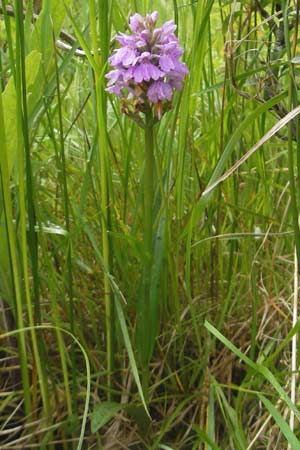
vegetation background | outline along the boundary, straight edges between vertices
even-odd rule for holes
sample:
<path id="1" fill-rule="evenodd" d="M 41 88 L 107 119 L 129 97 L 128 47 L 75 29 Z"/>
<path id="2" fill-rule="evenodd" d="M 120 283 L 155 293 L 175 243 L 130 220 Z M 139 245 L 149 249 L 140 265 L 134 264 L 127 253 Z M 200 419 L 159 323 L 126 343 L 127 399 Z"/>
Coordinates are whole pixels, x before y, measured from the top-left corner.
<path id="1" fill-rule="evenodd" d="M 0 280 L 1 332 L 0 449 L 131 449 L 200 450 L 300 449 L 298 393 L 297 300 L 298 290 L 300 171 L 299 106 L 299 1 L 171 0 L 46 0 L 42 2 L 0 1 Z M 140 298 L 141 265 L 146 257 L 143 240 L 144 131 L 122 111 L 119 99 L 104 94 L 107 58 L 116 46 L 115 33 L 128 31 L 128 17 L 137 11 L 142 14 L 158 10 L 160 24 L 173 17 L 178 26 L 178 34 L 190 72 L 183 91 L 175 95 L 172 108 L 155 127 L 155 232 L 150 310 L 145 314 Z"/>

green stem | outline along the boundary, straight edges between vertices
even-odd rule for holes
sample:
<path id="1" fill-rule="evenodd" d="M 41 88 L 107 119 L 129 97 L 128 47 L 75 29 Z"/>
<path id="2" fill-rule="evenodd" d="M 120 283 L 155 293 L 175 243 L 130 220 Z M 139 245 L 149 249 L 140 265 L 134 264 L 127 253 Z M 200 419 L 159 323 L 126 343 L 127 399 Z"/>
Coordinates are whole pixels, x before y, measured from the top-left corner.
<path id="1" fill-rule="evenodd" d="M 142 358 L 143 371 L 142 372 L 142 382 L 146 403 L 148 400 L 149 370 L 149 363 L 153 346 L 151 335 L 151 328 L 152 324 L 151 317 L 151 277 L 153 257 L 153 215 L 154 193 L 154 169 L 155 165 L 154 152 L 153 119 L 151 110 L 146 111 L 145 142 L 145 160 L 144 183 L 144 246 L 145 254 L 143 272 L 143 277 L 142 314 L 140 326 L 143 328 L 142 332 L 144 347 Z"/>
<path id="2" fill-rule="evenodd" d="M 63 198 L 63 204 L 65 219 L 65 224 L 68 235 L 66 254 L 66 281 L 69 300 L 69 310 L 70 330 L 73 335 L 75 335 L 74 303 L 73 294 L 73 280 L 72 255 L 69 202 L 68 186 L 67 182 L 66 163 L 63 126 L 62 104 L 60 88 L 59 70 L 55 44 L 55 36 L 53 32 L 53 49 L 56 77 L 56 86 L 58 106 L 59 133 L 60 141 L 60 156 L 59 165 L 60 181 Z M 62 351 L 64 347 L 61 333 L 57 331 L 58 340 L 60 352 L 66 392 L 67 405 L 69 417 L 71 417 L 73 413 L 73 409 L 76 410 L 77 402 L 77 391 L 76 360 L 75 343 L 72 339 L 70 353 L 72 365 L 72 399 L 70 390 L 66 362 Z M 53 302 L 54 315 L 58 324 L 58 314 L 56 301 Z"/>
<path id="3" fill-rule="evenodd" d="M 100 164 L 101 188 L 101 207 L 102 213 L 101 217 L 102 239 L 102 248 L 104 264 L 107 270 L 104 274 L 104 294 L 105 304 L 106 326 L 106 337 L 107 359 L 107 376 L 108 400 L 111 400 L 112 377 L 114 356 L 114 312 L 110 284 L 108 274 L 110 271 L 110 244 L 108 234 L 109 212 L 109 196 L 107 170 L 107 148 L 106 127 L 104 132 L 102 132 L 104 122 L 106 125 L 106 122 L 101 105 L 103 105 L 103 100 L 99 85 L 99 81 L 96 81 L 96 96 L 97 100 L 99 140 Z"/>
<path id="4" fill-rule="evenodd" d="M 153 200 L 154 166 L 155 163 L 153 150 L 154 144 L 152 120 L 152 111 L 146 113 L 145 141 L 145 164 L 144 187 L 144 217 L 145 221 L 144 238 L 144 243 L 147 256 L 148 265 L 151 267 L 152 252 L 153 230 Z"/>

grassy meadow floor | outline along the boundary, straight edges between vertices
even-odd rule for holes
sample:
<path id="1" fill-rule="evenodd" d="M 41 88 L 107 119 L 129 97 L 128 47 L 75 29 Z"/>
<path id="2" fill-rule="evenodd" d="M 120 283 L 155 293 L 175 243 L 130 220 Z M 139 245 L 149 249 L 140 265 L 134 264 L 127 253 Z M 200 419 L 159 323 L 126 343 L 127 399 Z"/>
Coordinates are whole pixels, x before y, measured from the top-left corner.
<path id="1" fill-rule="evenodd" d="M 298 315 L 298 261 L 300 257 L 300 234 L 298 222 L 300 204 L 299 43 L 299 1 L 169 0 L 70 0 L 16 1 L 1 0 L 0 5 L 0 343 L 0 450 L 27 449 L 72 450 L 79 449 L 248 450 L 300 450 Z M 145 157 L 144 130 L 124 112 L 119 98 L 104 93 L 108 57 L 117 46 L 115 33 L 128 31 L 128 17 L 136 12 L 143 14 L 157 10 L 159 25 L 172 18 L 178 25 L 178 35 L 189 71 L 182 91 L 175 94 L 171 108 L 154 127 L 153 262 L 148 285 L 149 308 L 143 303 L 143 275 L 150 254 L 144 241 Z"/>

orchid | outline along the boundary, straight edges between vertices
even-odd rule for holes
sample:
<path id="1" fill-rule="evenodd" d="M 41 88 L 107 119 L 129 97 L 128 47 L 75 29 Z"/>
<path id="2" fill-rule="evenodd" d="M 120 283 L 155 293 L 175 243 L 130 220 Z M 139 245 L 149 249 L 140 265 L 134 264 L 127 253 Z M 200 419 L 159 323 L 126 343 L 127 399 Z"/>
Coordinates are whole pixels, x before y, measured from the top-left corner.
<path id="1" fill-rule="evenodd" d="M 131 16 L 129 22 L 132 34 L 119 33 L 116 38 L 120 45 L 109 58 L 109 63 L 113 69 L 105 75 L 108 81 L 106 90 L 124 99 L 128 105 L 124 108 L 127 112 L 129 101 L 134 100 L 135 112 L 144 111 L 153 106 L 157 116 L 160 119 L 164 111 L 168 109 L 174 93 L 182 89 L 184 77 L 189 73 L 186 64 L 179 60 L 183 53 L 183 49 L 179 45 L 178 39 L 175 34 L 176 26 L 172 20 L 166 22 L 159 28 L 155 27 L 159 14 L 155 11 L 144 18 L 138 13 Z"/>
<path id="2" fill-rule="evenodd" d="M 156 173 L 155 150 L 155 125 L 171 106 L 174 92 L 182 90 L 184 78 L 189 73 L 186 64 L 180 60 L 184 50 L 179 46 L 178 38 L 175 34 L 176 26 L 172 20 L 168 21 L 158 28 L 156 25 L 159 14 L 155 11 L 143 17 L 139 14 L 134 14 L 129 21 L 131 34 L 119 33 L 116 37 L 119 46 L 109 58 L 111 69 L 105 76 L 108 80 L 106 89 L 110 94 L 115 94 L 122 99 L 122 111 L 144 128 L 145 134 L 144 158 L 143 191 L 143 256 L 141 260 L 141 284 L 138 305 L 138 315 L 140 319 L 137 323 L 137 341 L 143 343 L 139 350 L 142 369 L 142 381 L 146 402 L 148 397 L 149 365 L 159 327 L 157 304 L 153 299 L 151 284 L 154 276 L 159 276 L 153 274 L 154 248 L 154 237 L 157 231 L 155 212 Z M 154 320 L 148 320 L 149 316 Z"/>

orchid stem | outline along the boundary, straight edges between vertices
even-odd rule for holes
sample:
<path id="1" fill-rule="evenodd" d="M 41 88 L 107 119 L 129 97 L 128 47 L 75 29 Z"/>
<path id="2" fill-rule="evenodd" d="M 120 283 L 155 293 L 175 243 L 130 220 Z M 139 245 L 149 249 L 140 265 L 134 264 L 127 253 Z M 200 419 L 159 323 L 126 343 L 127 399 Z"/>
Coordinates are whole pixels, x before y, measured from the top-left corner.
<path id="1" fill-rule="evenodd" d="M 151 297 L 151 277 L 153 257 L 153 214 L 154 192 L 154 168 L 155 166 L 154 153 L 153 118 L 151 109 L 149 108 L 146 113 L 145 120 L 145 160 L 144 183 L 144 245 L 145 255 L 143 271 L 143 304 L 141 322 L 141 327 L 143 327 L 143 342 L 144 350 L 142 360 L 143 370 L 142 381 L 145 398 L 148 402 L 149 370 L 149 363 L 152 351 L 152 346 L 150 337 L 151 333 L 150 326 L 151 328 L 151 307 L 150 303 Z"/>
<path id="2" fill-rule="evenodd" d="M 154 145 L 152 112 L 151 110 L 146 113 L 145 141 L 145 163 L 144 186 L 144 217 L 145 221 L 144 240 L 145 248 L 147 255 L 146 261 L 147 260 L 151 267 L 152 253 L 153 227 L 153 201 L 154 195 L 153 191 L 154 177 L 154 153 L 153 149 Z"/>

